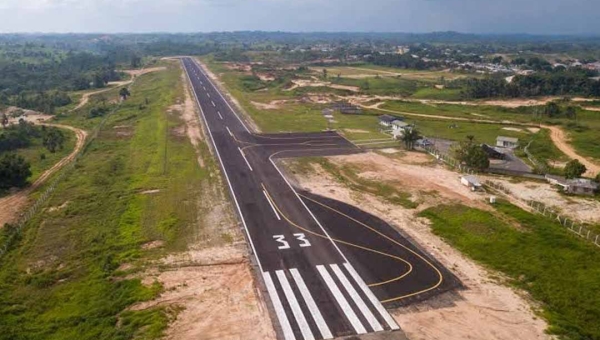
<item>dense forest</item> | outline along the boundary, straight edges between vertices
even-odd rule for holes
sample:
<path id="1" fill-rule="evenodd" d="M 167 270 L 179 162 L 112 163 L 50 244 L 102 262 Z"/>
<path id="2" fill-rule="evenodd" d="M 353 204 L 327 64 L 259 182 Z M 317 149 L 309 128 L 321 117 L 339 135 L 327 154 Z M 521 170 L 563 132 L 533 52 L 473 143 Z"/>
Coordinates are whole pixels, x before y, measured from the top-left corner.
<path id="1" fill-rule="evenodd" d="M 461 85 L 463 89 L 464 98 L 472 99 L 496 97 L 514 97 L 555 96 L 567 96 L 571 95 L 586 96 L 600 96 L 600 81 L 591 78 L 590 71 L 582 70 L 561 70 L 556 72 L 541 72 L 530 75 L 517 75 L 509 82 L 502 77 L 491 77 L 480 79 L 472 78 L 455 82 L 454 85 Z"/>

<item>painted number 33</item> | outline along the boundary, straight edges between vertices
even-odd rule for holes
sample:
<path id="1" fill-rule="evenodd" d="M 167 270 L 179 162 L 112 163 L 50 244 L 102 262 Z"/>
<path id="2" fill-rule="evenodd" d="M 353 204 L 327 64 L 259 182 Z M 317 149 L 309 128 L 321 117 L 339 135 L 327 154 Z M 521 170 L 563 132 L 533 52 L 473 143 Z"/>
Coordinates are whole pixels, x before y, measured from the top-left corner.
<path id="1" fill-rule="evenodd" d="M 289 249 L 290 247 L 289 243 L 285 240 L 285 236 L 283 235 L 274 235 L 273 237 L 279 244 L 278 249 Z M 304 233 L 298 233 L 293 235 L 299 242 L 299 246 L 302 247 L 307 247 L 311 246 L 310 242 L 306 239 L 306 237 Z"/>

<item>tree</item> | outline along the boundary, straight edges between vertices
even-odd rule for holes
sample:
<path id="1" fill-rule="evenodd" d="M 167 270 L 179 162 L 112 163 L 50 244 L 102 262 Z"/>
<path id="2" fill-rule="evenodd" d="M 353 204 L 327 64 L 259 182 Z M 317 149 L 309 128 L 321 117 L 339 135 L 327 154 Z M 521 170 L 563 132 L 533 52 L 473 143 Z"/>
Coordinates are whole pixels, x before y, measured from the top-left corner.
<path id="1" fill-rule="evenodd" d="M 327 79 L 328 75 L 328 73 L 327 69 L 324 68 L 322 71 L 323 75 L 323 78 L 326 79 Z"/>
<path id="2" fill-rule="evenodd" d="M 488 154 L 481 148 L 482 147 L 474 142 L 473 138 L 468 138 L 468 140 L 460 143 L 458 147 L 454 150 L 456 159 L 463 164 L 467 166 L 475 169 L 480 171 L 484 170 L 488 168 L 490 164 Z"/>
<path id="3" fill-rule="evenodd" d="M 126 100 L 128 96 L 130 96 L 131 95 L 129 91 L 126 87 L 123 87 L 119 92 L 120 97 L 121 95 L 122 100 Z"/>
<path id="4" fill-rule="evenodd" d="M 131 61 L 131 66 L 132 68 L 136 68 L 140 67 L 142 62 L 142 58 L 140 56 L 134 55 L 136 56 L 132 56 Z"/>
<path id="5" fill-rule="evenodd" d="M 28 176 L 31 176 L 30 164 L 21 156 L 13 154 L 5 154 L 0 160 L 0 190 L 6 190 L 12 187 L 24 187 L 27 183 Z"/>
<path id="6" fill-rule="evenodd" d="M 8 116 L 5 114 L 7 113 L 3 113 L 2 115 L 1 122 L 2 125 L 5 129 L 8 124 L 9 120 L 8 121 Z"/>
<path id="7" fill-rule="evenodd" d="M 545 105 L 544 110 L 544 114 L 549 117 L 551 118 L 559 115 L 560 113 L 560 107 L 557 103 L 553 102 L 549 102 Z"/>
<path id="8" fill-rule="evenodd" d="M 568 106 L 565 111 L 565 114 L 568 119 L 572 119 L 576 120 L 577 116 L 577 111 L 575 107 L 573 106 Z"/>
<path id="9" fill-rule="evenodd" d="M 416 129 L 412 128 L 412 129 L 405 130 L 401 138 L 405 145 L 406 149 L 410 150 L 414 149 L 415 142 L 420 138 L 420 134 L 419 133 Z"/>
<path id="10" fill-rule="evenodd" d="M 564 176 L 569 179 L 581 177 L 587 170 L 586 166 L 580 163 L 579 160 L 575 159 L 567 163 L 564 169 Z"/>
<path id="11" fill-rule="evenodd" d="M 55 128 L 47 130 L 43 136 L 43 144 L 52 154 L 58 149 L 62 149 L 64 142 L 64 136 L 63 132 Z"/>
<path id="12" fill-rule="evenodd" d="M 595 178 L 595 181 L 598 183 L 600 183 L 600 174 L 599 172 Z"/>

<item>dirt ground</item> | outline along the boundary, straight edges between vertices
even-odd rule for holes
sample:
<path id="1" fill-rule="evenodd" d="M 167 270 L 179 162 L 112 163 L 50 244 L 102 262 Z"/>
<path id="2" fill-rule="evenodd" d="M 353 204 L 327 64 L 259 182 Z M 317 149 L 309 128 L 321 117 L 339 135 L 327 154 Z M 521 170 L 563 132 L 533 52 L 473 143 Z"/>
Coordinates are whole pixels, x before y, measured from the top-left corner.
<path id="1" fill-rule="evenodd" d="M 168 329 L 165 339 L 181 340 L 194 339 L 229 339 L 233 340 L 252 339 L 276 339 L 266 307 L 255 289 L 245 246 L 237 246 L 217 247 L 194 251 L 168 257 L 162 261 L 164 270 L 151 273 L 144 278 L 144 283 L 150 284 L 156 280 L 164 286 L 165 292 L 156 300 L 136 305 L 133 309 L 138 310 L 156 306 L 183 308 Z"/>
<path id="2" fill-rule="evenodd" d="M 384 216 L 393 225 L 398 226 L 459 277 L 467 289 L 454 293 L 459 296 L 452 305 L 440 307 L 435 298 L 419 304 L 393 311 L 393 315 L 411 340 L 448 340 L 479 339 L 502 340 L 527 339 L 553 339 L 544 333 L 547 323 L 535 315 L 532 304 L 525 294 L 499 282 L 497 273 L 491 273 L 467 258 L 432 233 L 427 220 L 414 216 L 429 205 L 459 201 L 465 204 L 482 208 L 485 195 L 473 193 L 459 183 L 458 174 L 437 165 L 432 165 L 422 154 L 406 153 L 399 158 L 395 155 L 389 157 L 373 153 L 357 155 L 328 157 L 332 163 L 350 165 L 362 170 L 358 175 L 369 178 L 377 177 L 390 183 L 396 183 L 399 189 L 419 195 L 425 190 L 430 192 L 417 210 L 410 210 L 389 204 L 371 195 L 352 191 L 317 167 L 309 174 L 297 175 L 295 180 L 298 184 L 314 193 L 346 202 L 378 216 Z"/>
<path id="3" fill-rule="evenodd" d="M 6 223 L 12 223 L 16 221 L 27 205 L 28 201 L 28 195 L 41 185 L 51 176 L 64 166 L 73 160 L 78 153 L 84 146 L 87 135 L 86 131 L 69 126 L 60 124 L 41 123 L 36 120 L 35 123 L 48 126 L 71 130 L 75 133 L 77 139 L 75 147 L 72 152 L 43 173 L 33 184 L 25 189 L 4 197 L 0 198 L 0 221 L 0 228 Z M 30 115 L 29 117 L 36 116 L 34 115 Z"/>
<path id="4" fill-rule="evenodd" d="M 500 183 L 510 190 L 513 195 L 523 200 L 533 200 L 543 203 L 554 210 L 560 212 L 574 220 L 594 224 L 600 224 L 600 201 L 595 200 L 582 197 L 565 196 L 560 194 L 553 186 L 548 183 L 529 181 L 514 183 L 505 178 L 493 176 L 480 176 L 483 178 L 492 180 L 494 182 Z"/>
<path id="5" fill-rule="evenodd" d="M 234 340 L 257 339 L 275 340 L 275 335 L 269 314 L 254 280 L 252 269 L 248 256 L 248 249 L 236 220 L 233 208 L 225 192 L 225 186 L 218 174 L 212 173 L 209 181 L 204 183 L 197 203 L 199 214 L 194 230 L 188 235 L 188 250 L 171 254 L 151 265 L 149 269 L 141 275 L 145 284 L 151 284 L 155 281 L 161 282 L 165 290 L 156 300 L 134 305 L 131 309 L 140 310 L 156 306 L 161 306 L 177 311 L 177 316 L 167 330 L 165 338 L 176 340 L 217 339 Z M 201 154 L 199 144 L 208 142 L 203 133 L 203 123 L 199 120 L 186 77 L 182 72 L 182 80 L 185 85 L 184 94 L 185 99 L 170 108 L 171 114 L 179 114 L 185 123 L 185 134 L 196 148 L 200 166 L 205 166 L 201 158 L 210 156 Z"/>
<path id="6" fill-rule="evenodd" d="M 591 177 L 593 177 L 600 173 L 600 165 L 599 165 L 591 160 L 580 155 L 576 151 L 568 142 L 568 137 L 564 131 L 560 128 L 556 126 L 545 125 L 541 127 L 544 128 L 549 129 L 551 133 L 550 136 L 556 147 L 569 157 L 573 159 L 577 159 L 587 167 L 587 171 L 584 175 Z"/>
<path id="7" fill-rule="evenodd" d="M 298 79 L 296 80 L 292 80 L 292 81 L 296 86 L 297 87 L 328 87 L 336 89 L 347 90 L 354 92 L 359 92 L 361 88 L 354 86 L 343 85 L 335 84 L 330 83 L 332 82 L 327 82 L 315 80 L 302 80 Z"/>

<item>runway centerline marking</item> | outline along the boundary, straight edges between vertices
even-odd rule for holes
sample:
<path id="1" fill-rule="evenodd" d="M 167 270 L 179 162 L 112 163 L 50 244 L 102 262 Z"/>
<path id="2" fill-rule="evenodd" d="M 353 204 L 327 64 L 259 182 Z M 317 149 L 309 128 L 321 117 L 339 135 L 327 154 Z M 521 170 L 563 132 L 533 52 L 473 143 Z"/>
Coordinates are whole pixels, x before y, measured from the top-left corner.
<path id="1" fill-rule="evenodd" d="M 272 209 L 275 215 L 278 220 L 281 220 L 281 218 L 274 206 L 271 200 L 271 198 L 269 194 L 267 192 L 264 186 L 264 184 L 260 184 L 263 186 L 263 193 L 265 197 Z"/>
<path id="2" fill-rule="evenodd" d="M 221 115 L 220 111 L 217 111 L 218 115 L 221 120 L 223 120 L 223 116 Z"/>
<path id="3" fill-rule="evenodd" d="M 238 147 L 238 149 L 241 154 L 247 165 L 250 170 L 250 171 L 254 171 L 253 170 L 244 153 L 240 147 Z"/>
<path id="4" fill-rule="evenodd" d="M 215 107 L 216 107 L 215 103 L 213 102 L 215 101 L 211 101 L 212 106 Z"/>
<path id="5" fill-rule="evenodd" d="M 227 125 L 226 127 L 227 132 L 228 130 L 229 135 L 235 139 L 235 137 Z"/>

